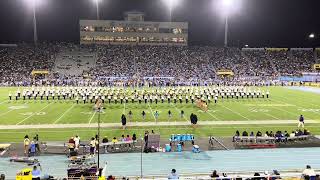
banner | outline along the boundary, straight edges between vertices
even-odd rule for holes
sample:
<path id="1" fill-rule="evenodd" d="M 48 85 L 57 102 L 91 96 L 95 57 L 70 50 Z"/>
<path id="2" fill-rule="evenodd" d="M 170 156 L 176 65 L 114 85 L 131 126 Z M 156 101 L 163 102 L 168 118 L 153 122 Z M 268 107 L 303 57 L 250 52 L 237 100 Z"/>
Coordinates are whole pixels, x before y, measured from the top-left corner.
<path id="1" fill-rule="evenodd" d="M 234 74 L 232 70 L 222 69 L 217 71 L 217 75 L 219 75 L 226 76 L 224 75 L 229 76 L 233 76 Z"/>
<path id="2" fill-rule="evenodd" d="M 45 74 L 45 75 L 49 74 L 49 71 L 47 70 L 32 70 L 31 75 L 34 76 L 40 74 Z"/>
<path id="3" fill-rule="evenodd" d="M 288 51 L 288 48 L 266 48 L 267 51 Z"/>

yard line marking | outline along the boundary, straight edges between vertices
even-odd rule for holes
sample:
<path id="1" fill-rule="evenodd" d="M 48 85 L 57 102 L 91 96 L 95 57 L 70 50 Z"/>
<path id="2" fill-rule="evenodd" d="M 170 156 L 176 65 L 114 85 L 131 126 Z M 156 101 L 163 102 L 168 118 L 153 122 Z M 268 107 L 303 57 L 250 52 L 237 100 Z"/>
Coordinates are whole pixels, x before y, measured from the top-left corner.
<path id="1" fill-rule="evenodd" d="M 148 101 L 148 105 L 154 119 L 157 124 L 157 121 L 154 114 L 149 102 Z"/>
<path id="2" fill-rule="evenodd" d="M 124 107 L 123 114 L 125 114 L 126 110 L 126 105 L 125 104 L 127 103 L 124 103 Z"/>
<path id="3" fill-rule="evenodd" d="M 270 114 L 262 112 L 264 114 L 275 119 L 280 120 L 280 119 Z"/>
<path id="4" fill-rule="evenodd" d="M 16 124 L 17 125 L 18 125 L 25 121 L 31 117 L 34 116 L 35 113 L 32 114 L 21 121 Z M 48 104 L 44 107 L 37 112 L 40 112 L 46 108 L 50 105 L 52 104 L 50 103 Z"/>
<path id="5" fill-rule="evenodd" d="M 303 109 L 308 109 L 309 107 L 296 106 Z M 301 101 L 296 101 L 302 104 L 306 104 L 305 102 Z M 318 106 L 318 107 L 320 106 L 310 103 L 308 103 L 308 105 Z M 312 111 L 311 112 L 318 114 L 320 114 L 320 113 Z M 284 97 L 282 98 L 287 99 L 289 98 L 284 98 Z M 282 102 L 281 100 L 280 102 Z M 277 97 L 277 96 L 276 95 L 276 97 Z"/>
<path id="6" fill-rule="evenodd" d="M 182 112 L 181 111 L 181 109 L 178 109 L 174 104 L 170 104 L 174 106 L 178 113 Z M 185 116 L 183 116 L 184 119 L 188 122 L 189 122 Z"/>
<path id="7" fill-rule="evenodd" d="M 64 118 L 64 115 L 70 111 L 76 104 L 74 104 L 64 112 L 56 121 L 55 120 L 53 124 L 56 124 L 63 116 Z"/>
<path id="8" fill-rule="evenodd" d="M 235 111 L 234 111 L 231 109 L 221 104 L 220 103 L 221 106 L 230 111 L 248 120 L 250 120 L 250 119 Z"/>
<path id="9" fill-rule="evenodd" d="M 0 105 L 9 101 L 10 100 L 6 100 L 2 102 L 1 101 Z"/>
<path id="10" fill-rule="evenodd" d="M 91 124 L 91 122 L 97 111 L 95 111 L 91 117 L 88 123 Z"/>
<path id="11" fill-rule="evenodd" d="M 211 113 L 209 112 L 207 112 L 208 114 L 217 120 L 220 120 L 218 118 Z"/>
<path id="12" fill-rule="evenodd" d="M 5 112 L 1 114 L 0 115 L 1 116 L 2 116 L 14 110 L 15 109 L 11 109 L 11 110 Z"/>
<path id="13" fill-rule="evenodd" d="M 278 109 L 285 112 L 286 112 L 293 115 L 297 116 L 298 115 L 291 112 L 284 110 L 280 108 Z M 272 99 L 272 101 L 281 102 L 283 103 L 283 101 L 280 101 Z M 297 106 L 296 107 L 302 108 L 304 107 Z M 310 118 L 309 118 L 307 119 L 314 120 Z M 277 109 L 276 107 L 275 109 Z M 272 106 L 272 108 L 273 108 L 273 107 Z"/>

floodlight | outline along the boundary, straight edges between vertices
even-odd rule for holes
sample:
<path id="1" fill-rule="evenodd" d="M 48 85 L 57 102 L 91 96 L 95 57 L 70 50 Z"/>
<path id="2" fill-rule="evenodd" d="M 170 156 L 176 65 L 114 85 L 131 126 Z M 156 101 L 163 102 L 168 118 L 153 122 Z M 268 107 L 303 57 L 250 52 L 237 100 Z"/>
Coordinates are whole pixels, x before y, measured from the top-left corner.
<path id="1" fill-rule="evenodd" d="M 246 43 L 245 47 L 249 47 L 248 43 L 247 45 Z"/>
<path id="2" fill-rule="evenodd" d="M 163 0 L 165 4 L 169 7 L 170 10 L 177 6 L 179 4 L 179 0 Z"/>
<path id="3" fill-rule="evenodd" d="M 315 38 L 315 34 L 313 33 L 312 32 L 309 36 L 310 40 L 311 39 Z"/>

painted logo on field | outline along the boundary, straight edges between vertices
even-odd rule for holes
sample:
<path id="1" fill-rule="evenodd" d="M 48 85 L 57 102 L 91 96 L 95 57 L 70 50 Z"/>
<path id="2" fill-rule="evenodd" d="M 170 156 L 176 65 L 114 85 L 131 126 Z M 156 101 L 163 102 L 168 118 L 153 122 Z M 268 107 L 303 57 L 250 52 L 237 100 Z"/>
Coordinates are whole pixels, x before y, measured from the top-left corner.
<path id="1" fill-rule="evenodd" d="M 24 116 L 41 116 L 46 115 L 46 112 L 27 112 L 23 113 L 18 113 Z"/>
<path id="2" fill-rule="evenodd" d="M 320 112 L 320 109 L 298 109 L 299 111 L 308 112 Z"/>
<path id="3" fill-rule="evenodd" d="M 11 106 L 7 108 L 14 110 L 25 109 L 29 107 L 25 105 L 21 105 L 19 106 Z"/>
<path id="4" fill-rule="evenodd" d="M 252 112 L 258 113 L 259 112 L 266 113 L 270 111 L 268 109 L 254 108 L 249 108 L 249 111 Z"/>

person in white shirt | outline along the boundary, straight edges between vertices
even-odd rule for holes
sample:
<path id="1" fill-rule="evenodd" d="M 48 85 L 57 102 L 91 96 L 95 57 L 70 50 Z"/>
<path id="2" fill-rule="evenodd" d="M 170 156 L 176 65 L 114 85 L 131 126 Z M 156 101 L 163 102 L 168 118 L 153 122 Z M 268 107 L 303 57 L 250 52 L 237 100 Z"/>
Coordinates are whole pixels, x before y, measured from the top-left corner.
<path id="1" fill-rule="evenodd" d="M 312 169 L 310 165 L 307 165 L 305 170 L 304 170 L 302 174 L 304 177 L 307 176 L 312 177 L 310 176 L 315 176 L 316 174 L 314 170 Z"/>
<path id="2" fill-rule="evenodd" d="M 80 138 L 77 134 L 74 139 L 75 143 L 75 150 L 78 150 L 79 148 L 80 142 Z"/>

